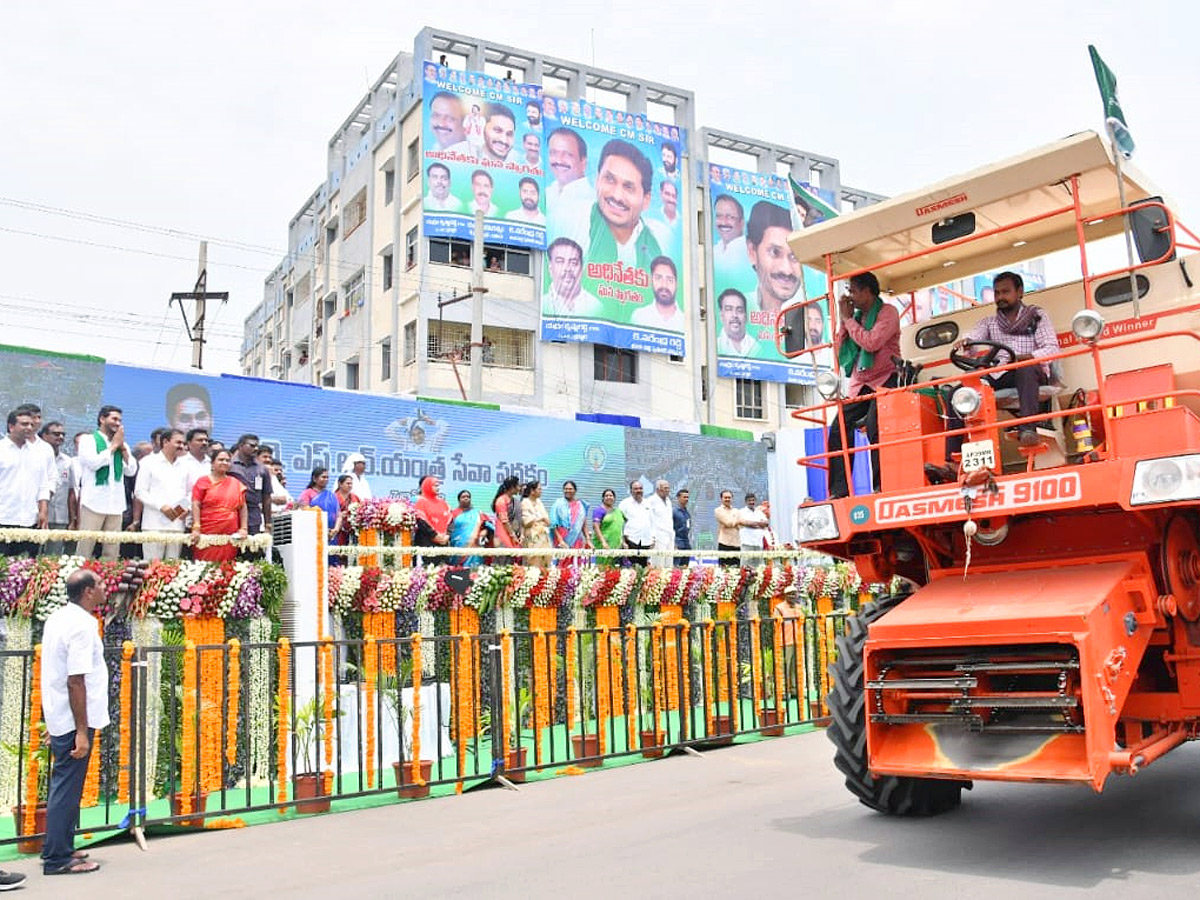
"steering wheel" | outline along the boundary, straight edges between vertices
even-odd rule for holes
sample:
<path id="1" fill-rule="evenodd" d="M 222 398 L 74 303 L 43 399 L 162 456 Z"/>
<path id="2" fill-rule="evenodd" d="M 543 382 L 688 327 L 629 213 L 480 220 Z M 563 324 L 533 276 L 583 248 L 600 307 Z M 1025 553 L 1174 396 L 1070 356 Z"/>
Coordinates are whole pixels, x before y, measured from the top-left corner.
<path id="1" fill-rule="evenodd" d="M 971 341 L 964 344 L 962 351 L 955 349 L 950 352 L 949 359 L 955 366 L 964 371 L 970 371 L 990 368 L 995 366 L 1008 364 L 1017 361 L 1017 356 L 1013 350 L 1006 345 L 988 341 Z M 1002 355 L 1007 355 L 1007 359 L 1001 359 Z M 974 351 L 967 355 L 967 350 Z"/>

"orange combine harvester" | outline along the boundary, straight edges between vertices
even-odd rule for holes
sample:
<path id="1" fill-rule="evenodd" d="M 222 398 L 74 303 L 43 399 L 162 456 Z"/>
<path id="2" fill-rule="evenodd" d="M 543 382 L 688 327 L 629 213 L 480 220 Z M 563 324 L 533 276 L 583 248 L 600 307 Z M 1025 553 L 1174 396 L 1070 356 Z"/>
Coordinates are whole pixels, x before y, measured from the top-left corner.
<path id="1" fill-rule="evenodd" d="M 1133 774 L 1200 732 L 1200 287 L 1200 243 L 1135 171 L 1117 166 L 1105 140 L 1088 131 L 1027 154 L 793 234 L 790 244 L 800 262 L 826 272 L 829 293 L 797 305 L 832 300 L 838 281 L 873 271 L 885 291 L 900 295 L 1075 247 L 1084 277 L 1025 297 L 1051 317 L 1060 343 L 1038 415 L 1014 419 L 1015 391 L 994 390 L 984 376 L 1048 360 L 1021 360 L 1007 347 L 988 345 L 983 359 L 951 351 L 972 325 L 994 310 L 979 305 L 914 324 L 901 332 L 902 355 L 920 382 L 877 393 L 880 492 L 799 506 L 795 530 L 806 547 L 855 562 L 864 581 L 887 581 L 899 575 L 912 587 L 859 612 L 842 638 L 832 672 L 830 735 L 848 787 L 870 808 L 897 815 L 930 815 L 958 806 L 962 789 L 976 779 L 1081 783 L 1100 790 L 1110 774 Z M 1101 274 L 1088 270 L 1092 242 L 1126 231 L 1139 261 Z M 826 370 L 817 381 L 826 403 L 794 413 L 801 421 L 825 424 L 842 402 L 840 377 Z M 946 471 L 946 434 L 962 434 L 965 444 Z M 1016 439 L 1015 425 L 1037 425 L 1037 442 Z M 800 358 L 831 353 L 826 345 L 788 354 Z M 799 461 L 826 470 L 828 453 Z M 953 479 L 931 484 L 931 469 Z"/>

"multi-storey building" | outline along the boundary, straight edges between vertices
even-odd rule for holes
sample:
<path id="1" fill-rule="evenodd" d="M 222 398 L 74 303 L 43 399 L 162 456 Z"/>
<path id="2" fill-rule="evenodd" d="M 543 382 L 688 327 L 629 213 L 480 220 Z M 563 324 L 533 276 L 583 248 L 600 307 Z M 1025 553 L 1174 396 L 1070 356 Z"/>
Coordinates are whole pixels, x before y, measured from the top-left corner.
<path id="1" fill-rule="evenodd" d="M 429 60 L 457 70 L 542 86 L 543 96 L 586 101 L 677 127 L 682 135 L 679 201 L 684 253 L 679 290 L 684 299 L 686 352 L 679 357 L 586 343 L 563 343 L 538 339 L 545 251 L 490 243 L 483 248 L 482 395 L 473 399 L 563 413 L 602 413 L 760 429 L 784 426 L 787 409 L 810 401 L 809 387 L 717 376 L 708 248 L 712 232 L 707 165 L 716 161 L 811 184 L 846 209 L 877 201 L 876 195 L 842 186 L 837 160 L 713 129 L 696 129 L 692 91 L 471 37 L 425 28 L 416 37 L 412 53 L 401 52 L 332 136 L 327 148 L 326 178 L 303 203 L 288 225 L 288 254 L 266 280 L 263 301 L 246 320 L 242 359 L 244 374 L 339 388 L 444 398 L 466 397 L 472 314 L 472 243 L 423 233 L 422 68 Z"/>

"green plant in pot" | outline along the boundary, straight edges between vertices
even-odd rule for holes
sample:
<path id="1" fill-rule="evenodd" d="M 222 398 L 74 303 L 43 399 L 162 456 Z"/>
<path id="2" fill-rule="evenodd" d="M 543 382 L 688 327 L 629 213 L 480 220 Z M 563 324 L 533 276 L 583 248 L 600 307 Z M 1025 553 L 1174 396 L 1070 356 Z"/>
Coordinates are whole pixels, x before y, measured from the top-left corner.
<path id="1" fill-rule="evenodd" d="M 294 777 L 295 785 L 296 811 L 304 813 L 328 812 L 330 801 L 324 790 L 323 777 L 319 766 L 321 745 L 324 738 L 325 714 L 322 694 L 318 692 L 306 702 L 296 707 L 293 732 L 298 771 Z M 341 716 L 341 710 L 334 712 L 334 718 Z"/>
<path id="2" fill-rule="evenodd" d="M 412 685 L 412 660 L 398 660 L 397 670 L 393 672 L 381 671 L 378 690 L 383 699 L 391 727 L 399 737 L 402 758 L 392 763 L 398 794 L 402 798 L 417 799 L 428 796 L 432 760 L 418 760 L 422 784 L 415 783 L 412 774 L 412 734 L 410 725 L 413 710 L 410 705 L 404 702 L 404 692 L 406 685 Z"/>

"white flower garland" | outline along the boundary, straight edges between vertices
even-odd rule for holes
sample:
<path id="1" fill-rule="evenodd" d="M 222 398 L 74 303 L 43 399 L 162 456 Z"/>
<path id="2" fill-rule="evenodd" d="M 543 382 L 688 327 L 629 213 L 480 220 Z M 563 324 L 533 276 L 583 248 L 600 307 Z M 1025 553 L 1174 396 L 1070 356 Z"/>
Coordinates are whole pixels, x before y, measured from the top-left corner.
<path id="1" fill-rule="evenodd" d="M 272 724 L 275 720 L 273 714 L 273 694 L 271 688 L 271 667 L 274 651 L 272 647 L 247 650 L 244 655 L 248 664 L 248 693 L 246 709 L 249 737 L 250 778 L 266 781 L 274 774 L 270 756 L 271 732 Z M 266 644 L 270 642 L 272 626 L 269 616 L 255 617 L 249 621 L 249 640 L 251 644 Z"/>
<path id="2" fill-rule="evenodd" d="M 9 656 L 2 662 L 3 682 L 0 686 L 0 745 L 17 746 L 24 743 L 22 732 L 22 710 L 25 698 L 20 686 L 27 684 L 26 659 L 21 656 Z M 32 620 L 22 616 L 11 616 L 4 619 L 6 634 L 5 650 L 14 651 L 29 651 L 32 645 Z M 15 757 L 8 757 L 0 768 L 0 806 L 7 810 L 18 802 L 17 791 L 18 766 Z M 8 755 L 1 748 L 0 754 Z"/>
<path id="3" fill-rule="evenodd" d="M 146 690 L 145 757 L 144 780 L 142 796 L 151 797 L 157 765 L 157 755 L 159 747 L 159 732 L 162 713 L 161 674 L 163 659 L 163 653 L 146 653 Z M 138 649 L 162 646 L 162 621 L 151 616 L 131 617 L 131 639 Z"/>
<path id="4" fill-rule="evenodd" d="M 116 531 L 51 530 L 31 528 L 0 528 L 0 543 L 15 542 L 33 542 L 40 545 L 53 541 L 74 541 L 83 540 L 101 543 L 148 544 L 179 544 L 186 541 L 189 536 L 182 532 L 138 532 Z M 199 535 L 193 545 L 199 548 L 229 544 L 248 550 L 263 550 L 271 545 L 271 536 L 268 532 L 239 539 L 229 535 Z"/>
<path id="5" fill-rule="evenodd" d="M 423 677 L 432 677 L 436 671 L 436 659 L 438 648 L 437 642 L 431 640 L 423 644 L 422 663 Z M 424 639 L 432 639 L 435 634 L 435 615 L 419 605 L 418 610 L 419 631 Z"/>

